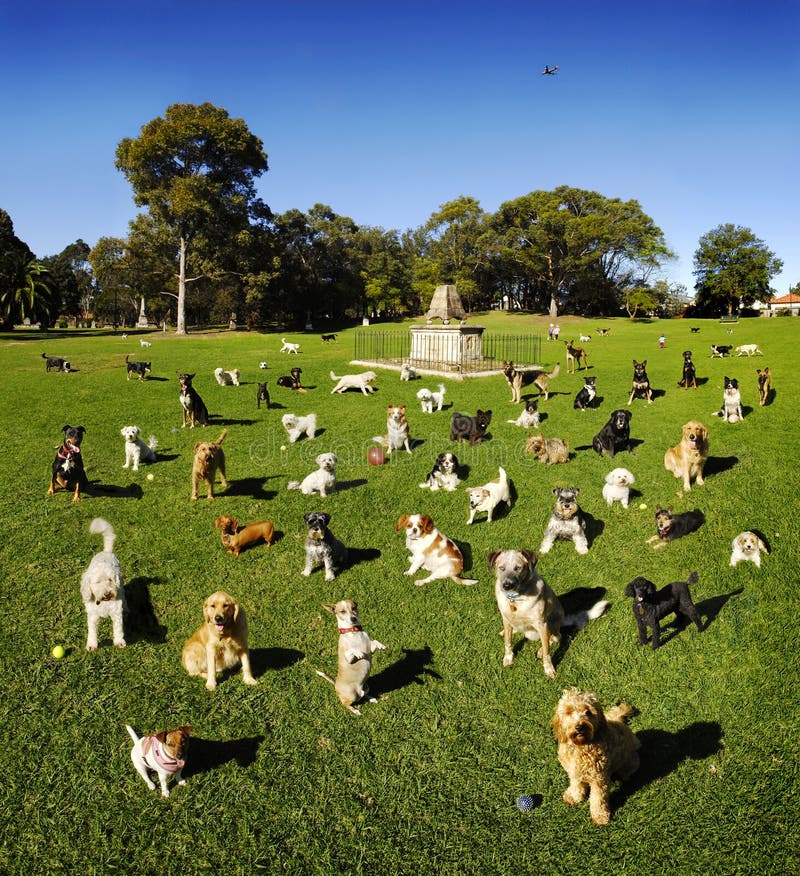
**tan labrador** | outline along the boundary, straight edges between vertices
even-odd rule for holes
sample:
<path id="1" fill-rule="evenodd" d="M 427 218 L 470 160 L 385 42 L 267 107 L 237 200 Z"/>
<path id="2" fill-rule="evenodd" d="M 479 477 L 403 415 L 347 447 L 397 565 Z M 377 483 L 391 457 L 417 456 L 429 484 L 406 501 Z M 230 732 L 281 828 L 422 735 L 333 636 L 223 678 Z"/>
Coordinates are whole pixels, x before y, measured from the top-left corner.
<path id="1" fill-rule="evenodd" d="M 667 449 L 664 458 L 664 465 L 667 470 L 672 472 L 676 478 L 683 480 L 683 492 L 689 492 L 692 477 L 698 486 L 704 484 L 703 469 L 708 456 L 708 430 L 702 423 L 693 419 L 682 426 L 682 440 L 676 445 Z"/>
<path id="2" fill-rule="evenodd" d="M 205 481 L 207 485 L 207 499 L 213 499 L 213 489 L 217 472 L 219 472 L 223 489 L 228 487 L 226 477 L 225 456 L 221 445 L 228 432 L 224 429 L 216 442 L 199 442 L 195 444 L 192 472 L 192 487 L 191 500 L 195 502 L 198 498 L 198 489 L 201 481 Z"/>

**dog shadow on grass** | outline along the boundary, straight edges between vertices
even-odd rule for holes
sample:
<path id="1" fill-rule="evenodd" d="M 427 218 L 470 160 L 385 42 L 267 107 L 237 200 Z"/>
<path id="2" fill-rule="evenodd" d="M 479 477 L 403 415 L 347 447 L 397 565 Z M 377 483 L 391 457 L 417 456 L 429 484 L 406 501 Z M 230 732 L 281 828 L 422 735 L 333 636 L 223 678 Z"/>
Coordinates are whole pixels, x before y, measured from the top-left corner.
<path id="1" fill-rule="evenodd" d="M 255 761 L 259 747 L 264 741 L 265 737 L 260 735 L 230 740 L 209 740 L 194 736 L 190 736 L 189 747 L 189 755 L 183 774 L 184 778 L 217 769 L 234 760 L 240 767 L 245 768 L 251 766 Z"/>
<path id="2" fill-rule="evenodd" d="M 141 640 L 153 643 L 165 643 L 167 635 L 167 628 L 159 622 L 153 606 L 150 594 L 150 586 L 163 583 L 163 579 L 147 577 L 136 577 L 125 583 L 125 593 L 128 612 L 128 622 L 126 626 L 126 635 L 128 642 L 132 642 Z"/>
<path id="3" fill-rule="evenodd" d="M 336 492 L 342 492 L 351 489 L 366 485 L 369 481 L 365 478 L 356 479 L 347 481 L 337 481 L 336 488 Z"/>
<path id="4" fill-rule="evenodd" d="M 356 548 L 348 546 L 347 551 L 348 555 L 347 564 L 347 568 L 351 568 L 363 562 L 367 562 L 377 559 L 381 556 L 380 550 L 372 548 Z"/>
<path id="5" fill-rule="evenodd" d="M 304 653 L 296 649 L 277 647 L 263 648 L 250 649 L 251 664 L 254 676 L 258 678 L 268 671 L 278 671 L 286 669 L 302 661 L 305 657 Z"/>
<path id="6" fill-rule="evenodd" d="M 228 488 L 219 495 L 224 496 L 246 496 L 256 499 L 275 499 L 278 495 L 278 490 L 266 490 L 264 487 L 265 478 L 245 478 L 229 482 Z"/>
<path id="7" fill-rule="evenodd" d="M 739 463 L 739 458 L 735 456 L 727 457 L 721 457 L 713 456 L 708 458 L 705 464 L 703 473 L 704 477 L 708 475 L 712 476 L 729 470 Z"/>
<path id="8" fill-rule="evenodd" d="M 565 616 L 588 610 L 598 602 L 604 598 L 607 591 L 604 587 L 579 587 L 558 596 L 564 612 Z M 556 668 L 566 655 L 572 641 L 580 632 L 579 628 L 563 626 L 561 630 L 561 639 L 557 648 L 551 653 L 554 665 Z M 535 652 L 540 646 L 540 641 L 529 642 L 524 638 L 513 647 L 515 655 L 525 644 L 533 648 Z"/>
<path id="9" fill-rule="evenodd" d="M 412 684 L 423 685 L 425 676 L 438 680 L 442 677 L 429 666 L 433 661 L 433 650 L 427 644 L 423 648 L 417 649 L 402 648 L 403 656 L 390 665 L 379 672 L 369 677 L 370 694 L 379 697 Z"/>
<path id="10" fill-rule="evenodd" d="M 133 498 L 138 500 L 142 498 L 143 492 L 142 487 L 136 483 L 132 483 L 127 486 L 107 484 L 101 484 L 96 481 L 89 483 L 84 492 L 88 495 L 109 496 L 119 498 Z"/>
<path id="11" fill-rule="evenodd" d="M 729 593 L 710 598 L 696 603 L 696 607 L 699 613 L 704 620 L 704 624 L 703 629 L 706 630 L 717 617 L 729 599 L 744 592 L 744 587 L 740 588 Z M 661 642 L 665 641 L 662 637 Z"/>

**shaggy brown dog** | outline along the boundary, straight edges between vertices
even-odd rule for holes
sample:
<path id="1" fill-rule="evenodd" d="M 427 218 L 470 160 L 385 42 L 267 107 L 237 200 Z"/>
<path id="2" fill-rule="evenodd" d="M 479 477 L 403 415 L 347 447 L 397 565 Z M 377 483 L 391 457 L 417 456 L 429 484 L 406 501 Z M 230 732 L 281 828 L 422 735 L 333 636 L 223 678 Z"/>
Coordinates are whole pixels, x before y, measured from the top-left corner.
<path id="1" fill-rule="evenodd" d="M 247 624 L 244 613 L 233 597 L 219 590 L 207 598 L 203 607 L 204 623 L 185 643 L 182 654 L 182 664 L 190 675 L 206 676 L 206 687 L 212 691 L 217 687 L 216 673 L 241 665 L 244 683 L 250 685 L 258 683 L 252 676 L 247 639 Z"/>
<path id="2" fill-rule="evenodd" d="M 598 825 L 608 824 L 611 817 L 609 802 L 610 787 L 614 778 L 626 779 L 638 769 L 640 742 L 626 724 L 627 720 L 638 712 L 633 707 L 623 702 L 604 713 L 596 694 L 573 688 L 564 692 L 555 709 L 552 725 L 558 744 L 558 760 L 568 775 L 570 783 L 563 796 L 564 802 L 570 805 L 582 802 L 588 794 L 591 818 Z"/>
<path id="3" fill-rule="evenodd" d="M 555 438 L 545 439 L 541 433 L 529 435 L 525 447 L 525 452 L 529 453 L 536 457 L 541 463 L 547 464 L 566 463 L 569 459 L 569 446 L 567 441 Z"/>
<path id="4" fill-rule="evenodd" d="M 223 430 L 216 442 L 199 442 L 195 444 L 192 472 L 192 487 L 191 500 L 198 500 L 198 488 L 201 481 L 205 481 L 207 485 L 207 499 L 214 499 L 213 488 L 217 472 L 219 472 L 223 488 L 227 488 L 228 484 L 226 477 L 225 460 L 224 452 L 221 445 L 227 434 L 227 430 Z"/>
<path id="5" fill-rule="evenodd" d="M 702 423 L 693 419 L 682 426 L 682 438 L 678 445 L 667 449 L 664 458 L 665 468 L 673 473 L 676 478 L 683 480 L 683 491 L 689 491 L 691 487 L 690 481 L 693 477 L 697 485 L 703 485 L 703 469 L 708 456 L 708 430 Z"/>
<path id="6" fill-rule="evenodd" d="M 222 528 L 221 539 L 223 546 L 227 547 L 227 552 L 237 558 L 241 549 L 262 539 L 263 539 L 268 547 L 272 544 L 274 536 L 274 525 L 268 521 L 256 522 L 242 527 L 236 518 L 228 516 L 219 516 L 215 522 L 215 528 Z"/>

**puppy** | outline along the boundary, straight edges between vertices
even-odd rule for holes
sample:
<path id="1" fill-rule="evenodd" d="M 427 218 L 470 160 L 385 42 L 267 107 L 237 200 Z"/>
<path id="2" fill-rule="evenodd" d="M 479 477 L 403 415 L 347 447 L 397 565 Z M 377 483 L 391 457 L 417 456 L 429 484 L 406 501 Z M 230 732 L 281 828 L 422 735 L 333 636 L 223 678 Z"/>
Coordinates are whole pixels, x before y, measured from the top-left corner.
<path id="1" fill-rule="evenodd" d="M 215 442 L 199 442 L 195 443 L 192 471 L 192 485 L 191 500 L 195 502 L 198 498 L 198 489 L 201 481 L 205 481 L 207 485 L 207 500 L 214 499 L 213 491 L 216 474 L 219 473 L 223 489 L 227 489 L 228 483 L 226 478 L 225 455 L 221 445 L 227 434 L 226 428 Z"/>
<path id="2" fill-rule="evenodd" d="M 546 401 L 549 397 L 549 381 L 560 374 L 560 363 L 557 363 L 551 373 L 535 368 L 522 370 L 515 368 L 513 361 L 502 361 L 502 372 L 512 392 L 512 403 L 522 403 L 521 392 L 523 387 L 534 384 L 544 396 Z"/>
<path id="3" fill-rule="evenodd" d="M 698 581 L 698 572 L 692 572 L 686 581 L 673 582 L 657 591 L 654 583 L 643 577 L 638 577 L 629 583 L 624 591 L 626 596 L 633 598 L 633 611 L 639 634 L 639 645 L 646 645 L 650 638 L 647 632 L 648 627 L 652 630 L 652 649 L 658 648 L 660 643 L 660 626 L 659 621 L 673 612 L 679 625 L 684 626 L 691 622 L 695 623 L 699 632 L 703 632 L 703 623 L 700 615 L 691 598 L 689 587 Z"/>
<path id="4" fill-rule="evenodd" d="M 711 352 L 711 358 L 723 358 L 727 355 L 729 355 L 732 349 L 732 345 L 720 345 L 710 344 Z"/>
<path id="5" fill-rule="evenodd" d="M 504 644 L 503 666 L 512 665 L 514 658 L 512 639 L 514 633 L 521 633 L 530 641 L 541 640 L 541 647 L 536 657 L 542 659 L 545 674 L 552 679 L 556 674 L 551 655 L 551 646 L 557 646 L 560 640 L 562 626 L 581 629 L 592 619 L 601 617 L 610 603 L 601 600 L 588 610 L 565 616 L 561 603 L 539 573 L 537 566 L 538 558 L 535 553 L 527 550 L 503 550 L 490 553 L 488 557 L 488 567 L 495 572 L 495 596 L 503 621 L 502 633 Z"/>
<path id="6" fill-rule="evenodd" d="M 760 349 L 757 344 L 745 344 L 734 347 L 738 357 L 745 355 L 749 357 L 753 355 L 763 355 L 763 353 Z"/>
<path id="7" fill-rule="evenodd" d="M 408 363 L 405 362 L 401 364 L 400 375 L 401 381 L 408 381 L 416 379 L 417 375 L 415 369 Z"/>
<path id="8" fill-rule="evenodd" d="M 422 488 L 429 488 L 432 492 L 441 489 L 447 491 L 455 491 L 460 483 L 458 472 L 459 463 L 455 454 L 448 452 L 442 452 L 437 457 L 432 470 L 427 476 L 425 481 L 418 485 Z"/>
<path id="9" fill-rule="evenodd" d="M 337 335 L 334 333 L 325 334 L 321 335 L 321 341 L 324 343 L 335 341 L 337 339 Z"/>
<path id="10" fill-rule="evenodd" d="M 257 406 L 259 410 L 260 408 L 262 400 L 268 410 L 270 407 L 270 398 L 266 383 L 267 382 L 257 382 Z"/>
<path id="11" fill-rule="evenodd" d="M 667 449 L 664 459 L 664 465 L 667 471 L 671 471 L 677 479 L 682 479 L 684 493 L 691 489 L 691 479 L 694 478 L 697 485 L 703 485 L 703 469 L 708 456 L 709 449 L 707 428 L 696 419 L 683 424 L 681 441 L 676 445 Z"/>
<path id="12" fill-rule="evenodd" d="M 69 373 L 71 369 L 69 361 L 59 357 L 48 356 L 48 355 L 44 353 L 40 355 L 46 360 L 46 372 L 48 372 L 52 369 Z"/>
<path id="13" fill-rule="evenodd" d="M 574 409 L 584 411 L 588 408 L 592 407 L 596 394 L 596 377 L 592 376 L 588 376 L 584 378 L 584 385 L 577 394 L 573 405 Z"/>
<path id="14" fill-rule="evenodd" d="M 307 531 L 305 542 L 305 565 L 301 575 L 308 577 L 316 566 L 323 565 L 325 570 L 325 581 L 333 581 L 335 577 L 335 572 L 342 569 L 348 560 L 348 550 L 333 534 L 329 529 L 330 515 L 323 512 L 311 512 L 304 515 Z"/>
<path id="15" fill-rule="evenodd" d="M 152 343 L 146 340 L 140 339 L 140 346 L 143 348 L 148 348 L 152 346 Z"/>
<path id="16" fill-rule="evenodd" d="M 404 575 L 411 576 L 423 569 L 429 572 L 428 577 L 414 582 L 418 587 L 432 581 L 447 578 L 458 584 L 471 585 L 477 583 L 477 579 L 467 579 L 460 577 L 463 567 L 463 555 L 453 540 L 438 531 L 429 516 L 417 514 L 399 516 L 395 531 L 406 531 L 406 547 L 410 552 L 409 560 L 410 566 Z"/>
<path id="17" fill-rule="evenodd" d="M 228 516 L 219 516 L 215 522 L 215 528 L 221 529 L 221 540 L 228 553 L 237 558 L 242 549 L 263 539 L 268 548 L 273 543 L 274 535 L 274 525 L 268 521 L 256 522 L 242 527 L 236 518 Z"/>
<path id="18" fill-rule="evenodd" d="M 58 449 L 51 468 L 51 476 L 48 494 L 53 495 L 58 489 L 73 490 L 73 503 L 79 502 L 81 490 L 88 488 L 88 480 L 85 473 L 81 445 L 85 431 L 84 426 L 75 426 L 65 425 L 62 429 L 64 436 L 64 441 Z"/>
<path id="19" fill-rule="evenodd" d="M 339 631 L 338 648 L 338 668 L 336 680 L 318 669 L 317 674 L 333 684 L 340 701 L 349 711 L 356 715 L 361 714 L 355 704 L 361 701 L 378 702 L 374 697 L 369 697 L 367 679 L 371 671 L 372 655 L 379 650 L 387 650 L 382 643 L 369 637 L 360 624 L 356 602 L 345 598 L 334 604 L 323 604 L 323 608 L 336 616 Z"/>
<path id="20" fill-rule="evenodd" d="M 750 561 L 760 568 L 761 562 L 761 553 L 769 554 L 767 547 L 755 532 L 745 531 L 733 538 L 730 565 L 732 567 L 736 565 L 741 561 Z"/>
<path id="21" fill-rule="evenodd" d="M 544 438 L 542 433 L 529 435 L 525 447 L 525 452 L 531 454 L 543 464 L 552 464 L 565 463 L 569 461 L 569 445 L 567 441 L 557 438 Z"/>
<path id="22" fill-rule="evenodd" d="M 505 469 L 499 466 L 499 478 L 480 487 L 466 488 L 469 498 L 470 511 L 467 523 L 472 524 L 477 512 L 487 511 L 487 522 L 491 522 L 494 510 L 500 502 L 505 502 L 510 508 L 511 500 L 511 495 Z"/>
<path id="23" fill-rule="evenodd" d="M 437 411 L 441 411 L 446 391 L 444 384 L 438 384 L 438 391 L 432 391 L 426 388 L 421 389 L 416 393 L 417 397 L 421 402 L 423 413 L 433 413 L 435 405 Z"/>
<path id="24" fill-rule="evenodd" d="M 139 426 L 124 426 L 120 431 L 125 441 L 125 462 L 122 468 L 127 468 L 131 466 L 133 471 L 138 471 L 140 462 L 151 463 L 156 461 L 155 449 L 158 443 L 155 436 L 150 436 L 147 444 L 139 438 L 140 432 Z"/>
<path id="25" fill-rule="evenodd" d="M 258 684 L 252 674 L 248 646 L 248 629 L 244 611 L 232 596 L 222 591 L 217 591 L 207 598 L 203 607 L 204 622 L 186 642 L 182 652 L 182 664 L 190 675 L 206 676 L 206 689 L 213 690 L 217 687 L 216 673 L 235 668 L 241 664 L 244 683 L 250 685 Z"/>
<path id="26" fill-rule="evenodd" d="M 629 397 L 628 404 L 630 405 L 634 398 L 643 398 L 647 400 L 648 404 L 652 403 L 653 394 L 649 379 L 646 371 L 647 361 L 637 362 L 634 358 L 633 363 L 634 370 L 633 374 L 631 391 Z"/>
<path id="27" fill-rule="evenodd" d="M 295 367 L 290 370 L 290 374 L 277 377 L 276 383 L 278 386 L 291 389 L 291 390 L 305 393 L 306 389 L 301 384 L 301 377 L 302 369 L 298 367 Z"/>
<path id="28" fill-rule="evenodd" d="M 705 522 L 702 512 L 695 510 L 673 515 L 672 506 L 664 510 L 660 505 L 656 505 L 655 517 L 657 529 L 657 533 L 647 540 L 647 544 L 653 544 L 656 549 L 664 546 L 670 542 L 697 530 Z"/>
<path id="29" fill-rule="evenodd" d="M 611 811 L 609 803 L 611 786 L 615 778 L 626 779 L 633 775 L 640 766 L 639 751 L 641 744 L 626 722 L 638 712 L 635 708 L 625 702 L 604 711 L 595 693 L 572 689 L 564 691 L 555 709 L 552 725 L 558 744 L 558 758 L 569 779 L 569 786 L 562 798 L 567 805 L 577 804 L 589 797 L 590 816 L 595 824 L 606 825 L 611 821 Z"/>
<path id="30" fill-rule="evenodd" d="M 220 386 L 226 386 L 231 385 L 236 386 L 240 386 L 240 373 L 239 369 L 231 369 L 229 372 L 221 368 L 216 368 L 214 371 L 215 378 Z"/>
<path id="31" fill-rule="evenodd" d="M 282 347 L 280 348 L 280 352 L 283 353 L 285 352 L 289 354 L 299 354 L 300 347 L 300 343 L 295 343 L 289 342 L 284 338 L 282 338 Z"/>
<path id="32" fill-rule="evenodd" d="M 391 454 L 393 450 L 398 450 L 404 448 L 411 455 L 409 427 L 406 417 L 406 405 L 398 405 L 390 404 L 387 408 L 387 436 L 375 436 L 372 440 L 382 445 L 386 450 L 387 455 Z"/>
<path id="33" fill-rule="evenodd" d="M 724 385 L 722 406 L 720 410 L 711 414 L 714 416 L 721 416 L 725 422 L 733 424 L 741 421 L 743 416 L 741 402 L 741 398 L 737 379 L 724 376 Z"/>
<path id="34" fill-rule="evenodd" d="M 282 423 L 288 435 L 291 444 L 295 443 L 305 434 L 308 439 L 314 439 L 316 432 L 317 422 L 316 413 L 311 413 L 304 416 L 299 416 L 292 413 L 288 413 L 282 416 Z"/>
<path id="35" fill-rule="evenodd" d="M 757 378 L 759 398 L 759 402 L 760 406 L 764 406 L 768 404 L 771 390 L 771 374 L 769 366 L 762 369 L 757 369 Z"/>
<path id="36" fill-rule="evenodd" d="M 145 376 L 151 372 L 151 362 L 142 362 L 138 361 L 134 362 L 130 361 L 127 354 L 125 358 L 126 366 L 126 379 L 130 379 L 132 375 L 137 376 L 140 381 L 144 380 Z"/>
<path id="37" fill-rule="evenodd" d="M 340 377 L 336 376 L 334 372 L 330 370 L 330 378 L 335 381 L 338 381 L 331 391 L 331 394 L 344 392 L 348 389 L 352 388 L 361 390 L 365 396 L 374 392 L 374 387 L 370 385 L 377 380 L 377 374 L 371 370 L 358 374 L 344 375 Z"/>
<path id="38" fill-rule="evenodd" d="M 156 785 L 151 781 L 148 771 L 154 771 L 158 776 L 162 797 L 170 797 L 166 782 L 169 776 L 175 776 L 178 785 L 184 786 L 187 782 L 182 777 L 182 770 L 185 765 L 187 744 L 193 728 L 186 725 L 170 730 L 152 734 L 139 738 L 133 729 L 126 723 L 126 728 L 134 743 L 131 753 L 131 759 L 137 771 L 144 780 L 150 790 L 156 790 Z"/>
<path id="39" fill-rule="evenodd" d="M 288 490 L 299 490 L 305 495 L 311 495 L 318 492 L 321 497 L 326 497 L 328 493 L 334 491 L 336 486 L 336 473 L 335 468 L 338 461 L 336 454 L 332 452 L 318 454 L 315 461 L 319 469 L 311 473 L 301 482 L 292 479 L 287 485 Z"/>
<path id="40" fill-rule="evenodd" d="M 602 495 L 610 508 L 614 501 L 619 501 L 626 510 L 629 505 L 630 487 L 635 481 L 634 475 L 628 470 L 624 468 L 615 468 L 605 476 L 605 484 L 602 490 Z"/>
<path id="41" fill-rule="evenodd" d="M 483 411 L 478 409 L 475 416 L 465 415 L 457 412 L 453 413 L 451 420 L 450 441 L 469 441 L 470 447 L 480 444 L 484 437 L 491 421 L 492 410 Z"/>
<path id="42" fill-rule="evenodd" d="M 125 598 L 124 583 L 119 560 L 113 551 L 115 540 L 114 528 L 102 518 L 94 518 L 91 523 L 89 529 L 92 534 L 103 534 L 103 550 L 94 556 L 82 576 L 80 585 L 81 597 L 86 611 L 88 631 L 86 645 L 86 651 L 94 651 L 98 648 L 97 630 L 99 618 L 110 618 L 112 623 L 113 640 L 115 647 L 122 648 L 126 646 L 123 628 L 123 613 L 127 608 Z"/>
<path id="43" fill-rule="evenodd" d="M 516 420 L 509 419 L 507 422 L 526 429 L 538 428 L 540 423 L 540 415 L 538 411 L 538 400 L 528 400 L 524 409 Z"/>
<path id="44" fill-rule="evenodd" d="M 580 347 L 575 347 L 572 340 L 568 341 L 564 341 L 566 349 L 566 359 L 567 371 L 575 372 L 577 367 L 581 367 L 588 368 L 588 358 L 584 349 Z"/>
<path id="45" fill-rule="evenodd" d="M 594 450 L 601 456 L 606 451 L 612 459 L 616 453 L 625 450 L 632 452 L 629 426 L 632 415 L 628 410 L 619 409 L 612 412 L 608 421 L 594 437 L 592 444 Z"/>
<path id="46" fill-rule="evenodd" d="M 180 393 L 179 397 L 183 413 L 183 428 L 189 425 L 192 429 L 197 425 L 208 426 L 208 411 L 206 406 L 192 384 L 195 375 L 177 372 L 177 376 L 180 384 Z"/>
<path id="47" fill-rule="evenodd" d="M 589 548 L 585 532 L 586 526 L 586 520 L 577 502 L 577 496 L 581 490 L 576 487 L 564 488 L 556 487 L 552 491 L 556 498 L 556 504 L 549 521 L 539 550 L 540 554 L 548 553 L 557 539 L 572 540 L 577 553 L 586 554 Z"/>
<path id="48" fill-rule="evenodd" d="M 690 387 L 697 388 L 696 374 L 696 370 L 692 360 L 692 352 L 687 350 L 683 352 L 683 363 L 682 378 L 678 385 L 687 389 Z"/>

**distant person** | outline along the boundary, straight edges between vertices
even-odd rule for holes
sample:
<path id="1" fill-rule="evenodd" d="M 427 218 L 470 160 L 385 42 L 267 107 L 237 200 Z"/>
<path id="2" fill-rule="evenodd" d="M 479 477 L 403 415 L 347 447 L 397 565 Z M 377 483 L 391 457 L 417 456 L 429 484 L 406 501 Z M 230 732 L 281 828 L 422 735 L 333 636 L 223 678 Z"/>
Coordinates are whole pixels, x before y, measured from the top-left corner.
<path id="1" fill-rule="evenodd" d="M 552 339 L 556 341 L 557 341 L 559 337 L 560 331 L 560 327 L 557 323 L 553 328 Z"/>
<path id="2" fill-rule="evenodd" d="M 553 322 L 549 324 L 548 333 L 548 341 L 549 341 L 553 340 L 554 326 Z"/>
<path id="3" fill-rule="evenodd" d="M 658 339 L 659 347 L 663 349 L 665 347 L 666 337 L 662 334 Z"/>

